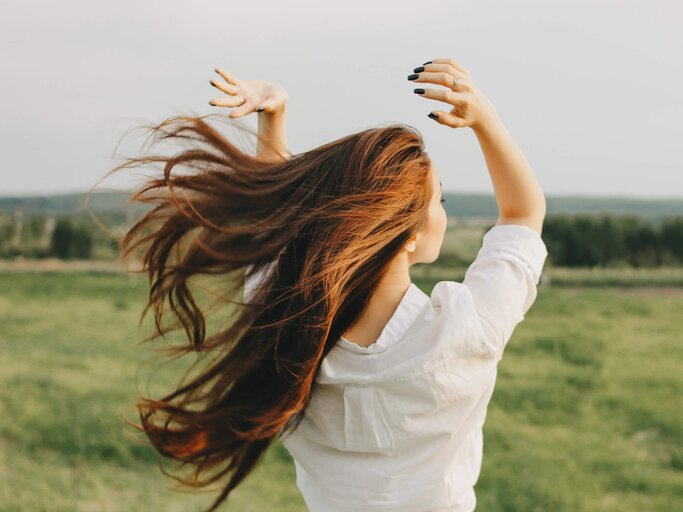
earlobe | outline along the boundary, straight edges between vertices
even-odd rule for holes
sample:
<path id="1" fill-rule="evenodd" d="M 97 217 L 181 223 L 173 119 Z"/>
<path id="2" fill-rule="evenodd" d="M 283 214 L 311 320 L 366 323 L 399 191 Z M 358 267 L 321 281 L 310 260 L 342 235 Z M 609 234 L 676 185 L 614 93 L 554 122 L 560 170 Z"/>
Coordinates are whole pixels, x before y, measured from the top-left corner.
<path id="1" fill-rule="evenodd" d="M 405 245 L 406 250 L 409 252 L 414 252 L 415 250 L 415 241 L 411 241 Z"/>

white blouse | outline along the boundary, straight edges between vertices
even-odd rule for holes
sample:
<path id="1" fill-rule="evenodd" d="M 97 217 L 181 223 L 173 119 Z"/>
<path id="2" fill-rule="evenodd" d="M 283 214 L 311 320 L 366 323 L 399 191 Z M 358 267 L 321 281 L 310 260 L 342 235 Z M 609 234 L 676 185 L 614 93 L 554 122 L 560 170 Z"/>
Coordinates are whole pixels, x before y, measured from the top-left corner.
<path id="1" fill-rule="evenodd" d="M 376 341 L 365 348 L 341 337 L 323 361 L 310 402 L 297 429 L 281 440 L 295 461 L 296 483 L 310 512 L 385 511 L 402 512 L 475 511 L 476 501 L 474 487 L 480 472 L 483 448 L 482 427 L 496 380 L 497 365 L 516 325 L 522 321 L 537 295 L 537 286 L 548 252 L 539 233 L 523 225 L 507 224 L 494 226 L 484 235 L 481 249 L 465 274 L 463 282 L 442 281 L 435 284 L 430 297 L 412 283 Z M 245 297 L 255 283 L 246 282 Z"/>

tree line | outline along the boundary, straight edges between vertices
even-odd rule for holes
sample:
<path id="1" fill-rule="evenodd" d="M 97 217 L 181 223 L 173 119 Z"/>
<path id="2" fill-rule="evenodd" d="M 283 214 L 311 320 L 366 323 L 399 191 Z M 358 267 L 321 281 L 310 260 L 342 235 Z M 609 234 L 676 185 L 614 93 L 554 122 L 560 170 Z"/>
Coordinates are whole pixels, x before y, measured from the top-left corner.
<path id="1" fill-rule="evenodd" d="M 542 237 L 548 249 L 549 265 L 567 267 L 605 267 L 622 266 L 641 267 L 678 266 L 683 264 L 683 216 L 668 217 L 657 223 L 634 215 L 600 214 L 549 214 L 545 220 Z M 20 256 L 28 258 L 90 259 L 115 257 L 119 248 L 119 238 L 105 232 L 88 217 L 75 214 L 55 216 L 37 214 L 27 215 L 0 215 L 0 258 L 10 259 Z M 113 231 L 123 234 L 126 229 L 126 218 L 115 213 L 105 217 L 99 216 Z"/>
<path id="2" fill-rule="evenodd" d="M 676 216 L 663 219 L 660 223 L 648 222 L 637 216 L 631 215 L 597 214 L 555 214 L 547 216 L 543 228 L 542 237 L 547 247 L 551 265 L 567 267 L 607 267 L 620 266 L 643 267 L 676 266 L 683 264 L 683 216 Z"/>

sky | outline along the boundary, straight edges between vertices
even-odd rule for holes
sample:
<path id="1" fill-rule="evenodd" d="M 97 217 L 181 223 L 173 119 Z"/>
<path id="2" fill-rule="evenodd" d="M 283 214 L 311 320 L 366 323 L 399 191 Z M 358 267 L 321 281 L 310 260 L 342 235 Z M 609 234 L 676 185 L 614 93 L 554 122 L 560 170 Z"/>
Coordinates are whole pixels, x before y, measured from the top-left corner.
<path id="1" fill-rule="evenodd" d="M 683 137 L 683 29 L 683 4 L 670 0 L 473 1 L 450 0 L 413 2 L 390 0 L 323 2 L 313 0 L 240 2 L 158 0 L 104 2 L 0 0 L 0 176 L 0 196 L 31 195 L 86 191 L 126 157 L 144 153 L 141 126 L 178 114 L 229 113 L 230 109 L 210 106 L 207 101 L 222 94 L 208 83 L 218 65 L 240 78 L 258 78 L 276 83 L 288 91 L 287 132 L 290 152 L 300 152 L 360 130 L 397 121 L 419 129 L 447 192 L 493 194 L 493 188 L 476 137 L 470 128 L 451 129 L 426 117 L 430 111 L 446 107 L 444 103 L 416 96 L 407 75 L 431 58 L 450 57 L 468 69 L 474 82 L 488 97 L 532 165 L 546 195 L 628 196 L 642 198 L 683 198 L 683 164 L 680 148 Z M 99 182 L 97 190 L 135 187 L 141 183 L 141 173 L 134 170 Z M 256 113 L 236 121 L 256 129 Z"/>

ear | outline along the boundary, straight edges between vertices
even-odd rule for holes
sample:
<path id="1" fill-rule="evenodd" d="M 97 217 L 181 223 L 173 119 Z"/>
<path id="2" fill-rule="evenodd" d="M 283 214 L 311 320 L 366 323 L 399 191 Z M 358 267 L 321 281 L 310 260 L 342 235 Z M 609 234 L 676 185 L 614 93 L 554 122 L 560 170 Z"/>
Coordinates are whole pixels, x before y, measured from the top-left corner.
<path id="1" fill-rule="evenodd" d="M 416 238 L 414 235 L 404 246 L 407 251 L 411 253 L 415 251 L 416 247 Z"/>

